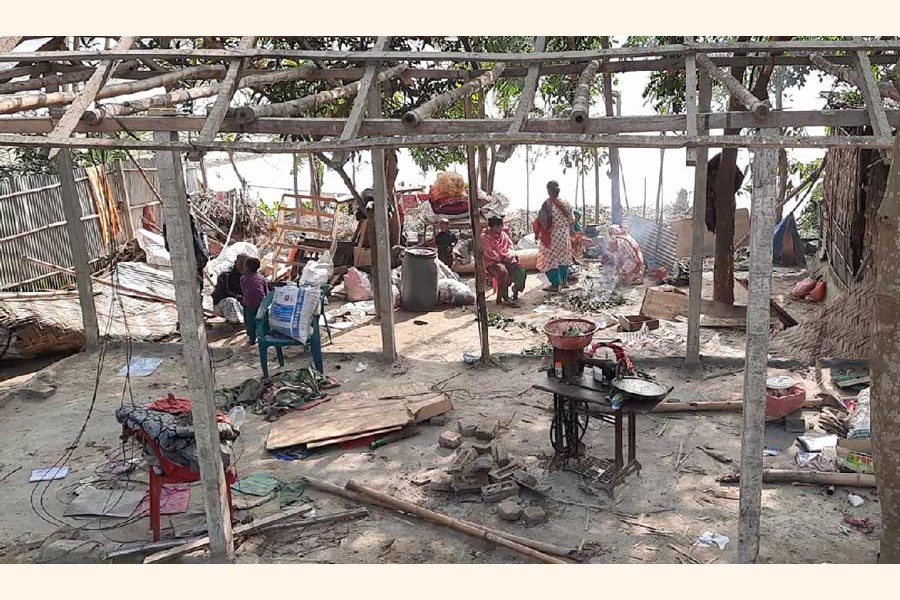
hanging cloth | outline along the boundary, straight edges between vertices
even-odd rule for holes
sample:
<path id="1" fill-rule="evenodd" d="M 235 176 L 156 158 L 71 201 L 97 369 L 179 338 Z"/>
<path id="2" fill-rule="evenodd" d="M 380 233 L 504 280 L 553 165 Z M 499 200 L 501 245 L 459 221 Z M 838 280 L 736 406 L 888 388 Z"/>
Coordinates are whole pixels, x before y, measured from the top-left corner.
<path id="1" fill-rule="evenodd" d="M 102 240 L 105 245 L 110 246 L 121 231 L 121 224 L 113 193 L 102 167 L 91 166 L 85 168 L 95 211 L 99 218 L 98 222 Z"/>

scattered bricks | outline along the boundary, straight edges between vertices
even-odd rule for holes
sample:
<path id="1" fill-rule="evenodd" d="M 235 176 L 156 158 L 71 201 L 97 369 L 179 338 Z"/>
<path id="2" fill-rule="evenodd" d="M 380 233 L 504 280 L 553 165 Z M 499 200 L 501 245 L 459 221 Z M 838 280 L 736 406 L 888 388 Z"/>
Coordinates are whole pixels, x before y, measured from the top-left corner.
<path id="1" fill-rule="evenodd" d="M 491 445 L 491 452 L 494 460 L 498 466 L 503 467 L 507 466 L 510 462 L 509 454 L 504 445 L 494 440 Z"/>
<path id="2" fill-rule="evenodd" d="M 440 447 L 451 449 L 456 449 L 462 444 L 462 436 L 458 433 L 447 430 L 441 433 L 438 442 Z"/>
<path id="3" fill-rule="evenodd" d="M 447 470 L 448 473 L 453 474 L 461 473 L 468 464 L 476 459 L 477 453 L 474 448 L 468 447 L 469 448 L 464 448 L 457 452 L 457 453 Z"/>
<path id="4" fill-rule="evenodd" d="M 500 423 L 496 420 L 485 420 L 478 425 L 475 433 L 476 439 L 484 441 L 491 441 L 496 435 Z"/>
<path id="5" fill-rule="evenodd" d="M 475 474 L 482 473 L 486 474 L 494 468 L 493 461 L 490 456 L 486 455 L 479 456 L 465 468 L 466 473 L 471 473 Z"/>
<path id="6" fill-rule="evenodd" d="M 492 503 L 497 502 L 518 495 L 518 485 L 513 481 L 505 481 L 488 485 L 481 488 L 481 494 L 483 502 Z"/>
<path id="7" fill-rule="evenodd" d="M 512 462 L 504 467 L 499 467 L 492 469 L 489 473 L 489 477 L 491 482 L 495 483 L 509 479 L 513 477 L 514 472 L 523 468 L 522 465 L 515 462 Z"/>
<path id="8" fill-rule="evenodd" d="M 483 476 L 473 475 L 464 475 L 452 479 L 451 486 L 453 491 L 458 494 L 469 493 L 479 493 L 482 487 L 486 484 L 486 480 Z"/>
<path id="9" fill-rule="evenodd" d="M 546 522 L 546 514 L 542 508 L 532 506 L 524 509 L 522 515 L 525 522 L 526 526 L 534 526 Z"/>
<path id="10" fill-rule="evenodd" d="M 523 510 L 521 506 L 514 500 L 506 500 L 497 505 L 497 512 L 501 519 L 508 521 L 517 521 L 521 518 Z"/>
<path id="11" fill-rule="evenodd" d="M 477 451 L 478 455 L 484 455 L 490 453 L 492 450 L 491 444 L 488 442 L 482 442 L 478 441 L 474 443 L 473 442 L 472 447 Z"/>
<path id="12" fill-rule="evenodd" d="M 452 491 L 452 482 L 450 476 L 443 474 L 437 474 L 431 478 L 429 485 L 429 491 L 446 492 Z"/>
<path id="13" fill-rule="evenodd" d="M 447 417 L 444 415 L 440 415 L 429 418 L 429 424 L 433 426 L 445 426 L 447 422 Z"/>
<path id="14" fill-rule="evenodd" d="M 512 473 L 512 479 L 521 486 L 539 494 L 545 494 L 552 488 L 547 484 L 543 483 L 535 477 L 523 469 L 519 469 Z"/>
<path id="15" fill-rule="evenodd" d="M 458 422 L 458 426 L 459 432 L 462 436 L 467 437 L 471 437 L 476 435 L 478 424 L 471 420 L 467 419 L 460 419 Z"/>

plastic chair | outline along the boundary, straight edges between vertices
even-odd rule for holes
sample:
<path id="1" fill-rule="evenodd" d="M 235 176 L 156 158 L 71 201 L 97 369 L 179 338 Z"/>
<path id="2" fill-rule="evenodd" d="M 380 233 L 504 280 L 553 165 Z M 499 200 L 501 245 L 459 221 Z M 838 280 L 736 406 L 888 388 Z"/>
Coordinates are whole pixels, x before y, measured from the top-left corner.
<path id="1" fill-rule="evenodd" d="M 257 314 L 257 330 L 260 364 L 264 379 L 269 377 L 268 366 L 268 348 L 275 348 L 279 366 L 284 367 L 285 363 L 283 348 L 288 347 L 294 347 L 299 346 L 307 348 L 312 356 L 314 366 L 320 373 L 324 373 L 324 369 L 321 345 L 321 340 L 318 314 L 313 317 L 311 331 L 308 341 L 304 344 L 292 338 L 271 331 L 269 324 L 269 309 L 274 297 L 274 292 L 270 292 L 264 300 Z M 326 293 L 325 287 L 330 291 L 330 286 L 323 286 L 322 295 Z"/>
<path id="2" fill-rule="evenodd" d="M 163 486 L 167 484 L 190 483 L 200 481 L 200 474 L 183 465 L 178 465 L 166 459 L 159 445 L 144 430 L 132 430 L 124 427 L 123 432 L 125 436 L 136 435 L 155 456 L 159 464 L 150 468 L 149 485 L 149 503 L 151 527 L 153 534 L 153 541 L 159 541 L 161 534 L 161 499 Z M 230 515 L 233 516 L 232 494 L 231 486 L 239 479 L 234 471 L 229 467 L 225 472 L 229 510 Z"/>

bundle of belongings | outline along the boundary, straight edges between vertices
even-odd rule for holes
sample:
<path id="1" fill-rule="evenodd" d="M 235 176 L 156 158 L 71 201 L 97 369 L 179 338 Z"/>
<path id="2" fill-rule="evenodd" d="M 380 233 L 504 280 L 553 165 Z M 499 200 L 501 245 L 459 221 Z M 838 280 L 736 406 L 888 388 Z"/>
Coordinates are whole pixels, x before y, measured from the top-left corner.
<path id="1" fill-rule="evenodd" d="M 437 223 L 443 218 L 447 218 L 450 222 L 465 221 L 469 211 L 469 202 L 465 182 L 459 174 L 446 172 L 438 174 L 435 184 L 431 186 L 428 196 L 428 202 L 422 204 L 422 216 L 428 223 Z M 504 216 L 509 206 L 509 199 L 499 192 L 487 193 L 478 189 L 478 207 L 481 214 L 485 219 L 494 216 Z"/>
<path id="2" fill-rule="evenodd" d="M 254 414 L 263 415 L 266 421 L 274 421 L 284 414 L 326 398 L 327 394 L 326 390 L 334 388 L 339 385 L 336 381 L 309 367 L 303 369 L 282 371 L 277 373 L 267 380 L 252 378 L 246 380 L 238 386 L 217 390 L 216 395 L 217 405 L 234 406 L 240 405 L 251 406 L 251 410 Z"/>
<path id="3" fill-rule="evenodd" d="M 188 467 L 193 471 L 199 472 L 199 465 L 191 411 L 191 401 L 177 398 L 170 394 L 167 398 L 151 402 L 145 405 L 122 405 L 115 412 L 116 419 L 123 427 L 125 433 L 131 435 L 141 432 L 156 444 L 165 459 L 177 465 Z M 226 468 L 232 463 L 233 442 L 239 435 L 239 431 L 224 413 L 217 411 L 217 422 L 223 463 Z M 158 461 L 146 440 L 142 439 L 145 456 L 149 464 L 156 465 Z"/>

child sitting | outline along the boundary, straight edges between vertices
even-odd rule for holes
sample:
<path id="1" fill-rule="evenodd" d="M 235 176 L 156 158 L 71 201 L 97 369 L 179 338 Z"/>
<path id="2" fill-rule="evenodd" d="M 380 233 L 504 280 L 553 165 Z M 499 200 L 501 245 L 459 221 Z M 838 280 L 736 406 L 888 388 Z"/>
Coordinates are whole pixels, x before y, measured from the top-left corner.
<path id="1" fill-rule="evenodd" d="M 259 308 L 268 293 L 268 286 L 264 277 L 258 273 L 260 266 L 259 259 L 250 257 L 244 261 L 243 274 L 240 279 L 242 294 L 243 314 L 246 331 L 250 345 L 256 345 L 256 317 Z"/>

